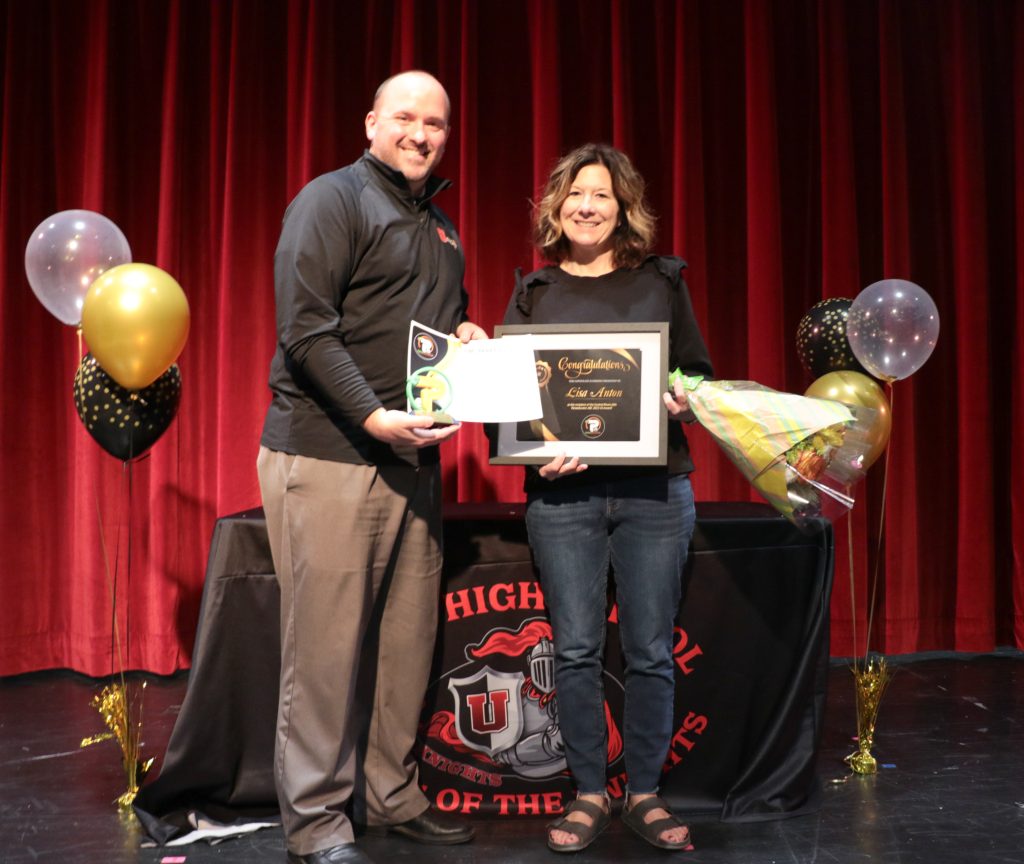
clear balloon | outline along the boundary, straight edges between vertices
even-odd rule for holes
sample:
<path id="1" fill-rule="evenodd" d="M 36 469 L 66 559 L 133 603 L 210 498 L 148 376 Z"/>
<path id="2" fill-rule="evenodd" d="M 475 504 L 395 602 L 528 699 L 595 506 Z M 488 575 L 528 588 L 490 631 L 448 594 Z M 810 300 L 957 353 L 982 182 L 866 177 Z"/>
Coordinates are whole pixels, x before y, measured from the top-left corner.
<path id="1" fill-rule="evenodd" d="M 854 426 L 859 437 L 867 443 L 867 449 L 860 466 L 863 471 L 873 464 L 884 451 L 890 437 L 892 420 L 890 406 L 881 386 L 867 375 L 855 371 L 846 370 L 827 373 L 815 380 L 805 392 L 805 396 L 838 401 L 854 410 Z"/>
<path id="2" fill-rule="evenodd" d="M 863 367 L 873 376 L 886 382 L 907 378 L 924 364 L 933 351 L 938 337 L 940 324 L 937 307 L 926 291 L 914 283 L 899 279 L 887 279 L 872 284 L 860 292 L 853 302 L 848 313 L 847 334 L 852 351 Z"/>
<path id="3" fill-rule="evenodd" d="M 152 265 L 132 263 L 119 266 L 103 274 L 89 289 L 82 308 L 82 332 L 91 353 L 106 372 L 121 386 L 131 390 L 144 388 L 161 376 L 178 357 L 186 342 L 190 323 L 189 305 L 180 285 L 167 273 Z"/>
<path id="4" fill-rule="evenodd" d="M 91 284 L 108 269 L 131 262 L 131 252 L 125 236 L 113 222 L 101 214 L 86 210 L 68 210 L 55 213 L 39 224 L 28 241 L 25 254 L 26 275 L 33 291 L 45 308 L 63 323 L 76 325 L 81 321 L 84 298 Z"/>

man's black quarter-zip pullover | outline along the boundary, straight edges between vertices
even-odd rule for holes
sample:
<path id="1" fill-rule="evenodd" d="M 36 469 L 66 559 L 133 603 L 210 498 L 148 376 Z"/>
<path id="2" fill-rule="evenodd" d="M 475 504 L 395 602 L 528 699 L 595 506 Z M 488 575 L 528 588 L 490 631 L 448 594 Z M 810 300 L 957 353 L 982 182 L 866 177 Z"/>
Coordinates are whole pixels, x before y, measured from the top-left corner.
<path id="1" fill-rule="evenodd" d="M 404 409 L 409 323 L 412 319 L 443 332 L 452 332 L 466 317 L 467 296 L 463 287 L 464 257 L 455 226 L 430 199 L 450 183 L 431 176 L 421 198 L 414 197 L 404 176 L 366 152 L 357 162 L 312 180 L 288 206 L 275 256 L 275 284 L 279 342 L 270 368 L 271 403 L 260 442 L 270 449 L 333 461 L 376 464 L 437 462 L 438 448 L 394 448 L 369 436 L 360 424 L 376 408 Z"/>

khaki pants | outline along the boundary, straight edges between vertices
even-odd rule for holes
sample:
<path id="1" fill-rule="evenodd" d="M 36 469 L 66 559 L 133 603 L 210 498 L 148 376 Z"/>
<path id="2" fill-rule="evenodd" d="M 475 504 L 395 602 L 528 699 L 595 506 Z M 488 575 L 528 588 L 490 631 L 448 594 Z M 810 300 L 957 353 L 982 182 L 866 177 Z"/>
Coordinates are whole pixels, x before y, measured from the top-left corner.
<path id="1" fill-rule="evenodd" d="M 394 824 L 416 817 L 429 805 L 419 787 L 417 767 L 411 753 L 429 673 L 436 632 L 442 534 L 439 467 L 375 466 L 331 462 L 261 449 L 257 465 L 272 554 L 281 592 L 282 657 L 275 762 L 278 795 L 288 849 L 299 856 L 353 840 L 353 829 L 345 810 L 350 798 L 368 824 Z"/>

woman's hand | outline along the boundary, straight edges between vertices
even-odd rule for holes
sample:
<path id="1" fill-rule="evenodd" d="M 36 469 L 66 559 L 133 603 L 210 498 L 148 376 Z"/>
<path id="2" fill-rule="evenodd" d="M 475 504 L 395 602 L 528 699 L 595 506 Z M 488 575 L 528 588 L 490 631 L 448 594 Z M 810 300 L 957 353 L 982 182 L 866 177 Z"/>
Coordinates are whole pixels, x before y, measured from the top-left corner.
<path id="1" fill-rule="evenodd" d="M 543 466 L 539 470 L 540 476 L 547 480 L 553 480 L 559 477 L 577 474 L 587 470 L 588 466 L 580 462 L 579 457 L 573 457 L 567 460 L 566 454 L 560 453 L 553 458 L 551 462 Z"/>
<path id="2" fill-rule="evenodd" d="M 670 416 L 684 422 L 692 422 L 696 419 L 692 411 L 689 406 L 688 399 L 686 392 L 681 381 L 676 380 L 673 386 L 672 392 L 664 392 L 663 399 Z"/>

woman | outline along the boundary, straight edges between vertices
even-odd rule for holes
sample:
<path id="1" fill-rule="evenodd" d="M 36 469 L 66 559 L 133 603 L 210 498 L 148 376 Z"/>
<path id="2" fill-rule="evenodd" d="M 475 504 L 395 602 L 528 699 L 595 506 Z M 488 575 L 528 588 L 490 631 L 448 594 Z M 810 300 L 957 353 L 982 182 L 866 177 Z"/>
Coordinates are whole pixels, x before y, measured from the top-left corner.
<path id="1" fill-rule="evenodd" d="M 527 529 L 553 626 L 559 716 L 567 760 L 579 792 L 562 819 L 549 825 L 548 846 L 558 852 L 578 851 L 589 845 L 610 820 L 610 803 L 606 790 L 607 737 L 602 680 L 609 564 L 614 571 L 621 642 L 625 659 L 624 755 L 629 786 L 621 818 L 652 845 L 668 849 L 691 849 L 688 830 L 656 793 L 672 732 L 674 687 L 673 630 L 681 593 L 681 576 L 695 519 L 689 473 L 693 468 L 680 419 L 693 419 L 679 385 L 674 394 L 663 394 L 669 417 L 669 455 L 666 467 L 589 466 L 564 453 L 538 469 L 527 468 Z M 651 256 L 655 221 L 644 201 L 644 182 L 625 154 L 607 145 L 587 144 L 564 156 L 552 172 L 535 215 L 534 242 L 550 265 L 518 280 L 505 317 L 505 324 L 599 323 L 664 321 L 669 323 L 669 367 L 710 376 L 712 367 L 680 272 L 685 265 L 679 258 Z"/>

